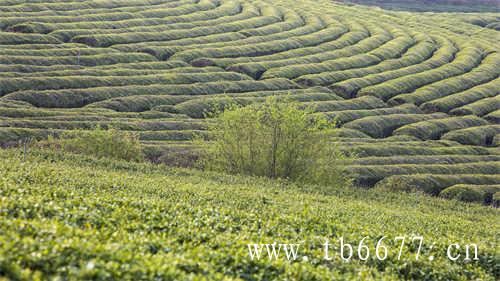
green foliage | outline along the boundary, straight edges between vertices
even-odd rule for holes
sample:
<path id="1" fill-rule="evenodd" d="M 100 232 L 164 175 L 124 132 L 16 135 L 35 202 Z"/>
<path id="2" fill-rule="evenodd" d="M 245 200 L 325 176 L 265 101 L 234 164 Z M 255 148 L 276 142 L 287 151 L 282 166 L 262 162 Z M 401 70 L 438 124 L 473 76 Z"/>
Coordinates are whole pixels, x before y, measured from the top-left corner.
<path id="1" fill-rule="evenodd" d="M 27 162 L 20 161 L 17 150 L 0 150 L 0 242 L 0 275 L 7 280 L 248 280 L 295 280 L 299 281 L 322 280 L 496 280 L 498 257 L 498 210 L 415 194 L 383 193 L 378 190 L 352 189 L 328 189 L 328 193 L 318 193 L 315 185 L 285 185 L 280 181 L 168 168 L 151 164 L 92 158 L 86 156 L 33 150 Z M 327 237 L 332 243 L 342 236 L 351 244 L 369 235 L 370 254 L 374 253 L 375 240 L 384 235 L 392 238 L 383 240 L 390 252 L 387 260 L 381 261 L 371 258 L 366 261 L 355 259 L 348 263 L 337 257 L 332 261 L 324 261 L 321 244 Z M 246 243 L 273 243 L 304 243 L 299 253 L 311 257 L 309 261 L 250 261 Z M 478 243 L 480 260 L 471 262 L 451 261 L 444 256 L 448 245 L 454 243 Z M 416 233 L 425 237 L 420 259 L 415 261 L 416 247 L 407 246 L 399 262 L 396 254 L 399 244 L 393 241 L 394 237 Z M 431 255 L 436 256 L 432 262 L 427 258 Z"/>
<path id="2" fill-rule="evenodd" d="M 443 190 L 439 195 L 444 198 L 460 200 L 466 202 L 473 202 L 487 204 L 491 204 L 494 193 L 500 192 L 500 185 L 470 185 L 460 184 L 458 185 L 454 185 Z"/>
<path id="3" fill-rule="evenodd" d="M 207 143 L 199 143 L 202 148 L 201 159 L 202 166 L 209 169 L 228 172 L 234 174 L 243 174 L 273 178 L 281 178 L 297 180 L 306 182 L 336 185 L 347 184 L 348 178 L 344 167 L 349 158 L 329 141 L 327 129 L 332 127 L 325 118 L 319 116 L 311 117 L 312 108 L 302 109 L 299 104 L 291 101 L 281 101 L 274 97 L 268 97 L 264 103 L 245 107 L 234 107 L 219 114 L 212 126 L 209 127 L 209 134 L 212 141 Z"/>
<path id="4" fill-rule="evenodd" d="M 46 145 L 54 149 L 59 149 L 63 151 L 88 155 L 91 155 L 100 158 L 109 158 L 126 160 L 131 161 L 139 161 L 143 160 L 143 155 L 141 145 L 138 136 L 135 134 L 119 131 L 113 128 L 105 130 L 98 127 L 92 130 L 78 130 L 66 132 L 59 137 L 56 138 L 49 136 Z"/>

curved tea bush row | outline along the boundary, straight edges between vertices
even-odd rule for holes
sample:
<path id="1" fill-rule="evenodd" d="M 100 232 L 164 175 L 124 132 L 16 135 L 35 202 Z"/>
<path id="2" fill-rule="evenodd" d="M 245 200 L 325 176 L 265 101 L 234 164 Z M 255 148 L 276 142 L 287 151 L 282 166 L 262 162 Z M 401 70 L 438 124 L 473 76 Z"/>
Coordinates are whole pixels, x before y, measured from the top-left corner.
<path id="1" fill-rule="evenodd" d="M 271 96 L 282 96 L 301 101 L 324 100 L 329 100 L 340 99 L 339 97 L 331 93 L 327 88 L 317 87 L 305 89 L 273 90 L 275 91 L 238 92 L 230 93 L 230 92 L 210 94 L 208 97 L 203 96 L 199 97 L 191 95 L 187 96 L 182 96 L 178 95 L 174 96 L 162 95 L 147 95 L 133 96 L 117 98 L 113 98 L 91 104 L 86 108 L 107 108 L 119 111 L 141 111 L 148 110 L 169 111 L 178 112 L 178 109 L 170 106 L 193 99 L 193 103 L 184 104 L 183 106 L 194 107 L 184 113 L 196 117 L 203 117 L 203 110 L 197 111 L 199 107 L 203 109 L 211 105 L 213 101 L 220 99 L 227 99 L 231 98 L 235 101 L 240 98 L 253 100 L 258 100 L 263 97 Z"/>
<path id="2" fill-rule="evenodd" d="M 242 71 L 250 71 L 254 68 L 260 68 L 259 72 L 263 72 L 262 68 L 266 69 L 300 63 L 300 61 L 304 63 L 308 61 L 301 61 L 302 57 L 310 60 L 314 58 L 319 59 L 321 54 L 326 57 L 330 51 L 332 51 L 355 44 L 365 38 L 369 37 L 370 33 L 365 26 L 360 24 L 357 22 L 348 21 L 344 22 L 338 22 L 329 18 L 329 24 L 333 27 L 340 28 L 339 37 L 335 40 L 328 41 L 315 46 L 311 46 L 302 48 L 289 50 L 282 52 L 269 55 L 254 57 L 224 58 L 211 58 L 210 61 L 218 65 L 226 67 L 234 65 L 234 70 L 240 69 Z"/>
<path id="3" fill-rule="evenodd" d="M 361 118 L 371 116 L 387 115 L 396 114 L 418 114 L 422 113 L 418 107 L 412 104 L 404 104 L 404 105 L 392 107 L 385 108 L 367 109 L 347 110 L 343 110 L 328 112 L 321 112 L 330 120 L 335 120 L 339 126 L 341 125 Z"/>
<path id="4" fill-rule="evenodd" d="M 104 54 L 117 53 L 117 50 L 106 48 L 93 48 L 85 46 L 79 47 L 71 47 L 73 46 L 64 47 L 64 43 L 59 46 L 56 45 L 51 48 L 43 49 L 18 48 L 20 47 L 4 48 L 0 47 L 0 56 L 26 56 L 61 57 L 68 57 L 66 56 L 74 57 L 79 55 L 82 56 L 95 55 Z"/>
<path id="5" fill-rule="evenodd" d="M 468 115 L 473 114 L 478 116 L 482 116 L 492 112 L 500 109 L 500 95 L 498 95 L 498 88 L 493 92 L 497 91 L 497 95 L 493 97 L 487 98 L 482 99 L 455 109 L 451 110 L 450 113 L 454 115 Z"/>
<path id="6" fill-rule="evenodd" d="M 214 44 L 218 44 L 218 45 L 239 39 L 244 39 L 247 37 L 237 31 L 235 32 L 216 34 L 211 34 L 204 36 L 192 37 L 188 37 L 177 40 L 165 41 L 160 41 L 142 42 L 130 44 L 116 44 L 112 46 L 112 48 L 123 51 L 130 52 L 140 51 L 142 50 L 146 51 L 150 48 L 153 50 L 163 50 L 159 47 L 172 48 L 176 51 L 184 50 L 185 46 L 200 44 L 198 45 Z M 249 21 L 251 20 L 258 21 L 260 17 L 265 16 L 277 17 L 279 18 L 283 17 L 280 11 L 270 7 L 258 7 L 250 3 L 244 3 L 242 12 L 236 16 L 222 17 L 220 20 L 212 22 L 207 21 L 189 22 L 180 21 L 179 23 L 163 23 L 166 25 L 176 27 L 187 27 L 187 25 L 202 26 L 210 25 L 211 22 L 215 25 L 223 23 L 236 23 L 242 21 Z M 122 30 L 135 30 L 130 28 L 122 28 Z M 260 27 L 256 25 L 254 28 L 258 29 Z M 276 21 L 278 24 L 280 21 Z"/>
<path id="7" fill-rule="evenodd" d="M 16 142 L 28 138 L 33 138 L 37 140 L 44 140 L 48 138 L 48 136 L 58 136 L 64 134 L 70 134 L 76 132 L 71 130 L 47 129 L 38 129 L 16 128 L 12 128 L 0 127 L 0 142 L 3 143 Z M 206 135 L 206 131 L 188 130 L 165 130 L 163 131 L 135 131 L 141 141 L 148 141 L 152 140 L 159 141 L 187 141 L 192 140 L 194 136 L 201 135 Z"/>
<path id="8" fill-rule="evenodd" d="M 5 99 L 14 100 L 25 101 L 35 106 L 50 108 L 70 108 L 81 107 L 96 102 L 112 98 L 121 97 L 147 95 L 199 95 L 220 94 L 228 92 L 238 93 L 239 92 L 268 91 L 294 89 L 299 88 L 297 84 L 285 79 L 271 79 L 273 80 L 259 81 L 248 80 L 236 81 L 229 81 L 198 83 L 192 84 L 172 85 L 164 84 L 124 86 L 81 89 L 50 90 L 42 91 L 27 90 L 15 92 L 4 96 Z"/>
<path id="9" fill-rule="evenodd" d="M 67 1 L 58 7 L 46 7 L 46 10 L 40 11 L 26 11 L 6 12 L 2 13 L 2 17 L 11 18 L 16 17 L 20 18 L 27 17 L 34 17 L 39 18 L 46 17 L 50 18 L 52 17 L 73 16 L 77 17 L 82 15 L 91 14 L 95 15 L 100 14 L 107 14 L 116 12 L 149 15 L 152 13 L 144 13 L 149 10 L 154 10 L 159 15 L 160 15 L 159 11 L 170 9 L 186 4 L 193 4 L 197 2 L 197 0 L 185 0 L 181 1 L 177 1 L 164 3 L 159 2 L 148 6 L 144 5 L 136 6 L 124 6 L 117 8 L 93 8 L 87 7 L 80 9 L 72 10 L 74 7 L 70 5 L 70 7 L 67 6 Z M 31 29 L 29 28 L 25 29 L 23 24 L 18 24 L 5 29 L 9 31 L 30 33 L 34 32 L 41 33 L 49 33 L 45 30 L 41 29 Z M 29 27 L 30 22 L 26 23 Z"/>
<path id="10" fill-rule="evenodd" d="M 108 99 L 90 104 L 86 108 L 102 108 L 109 109 L 120 112 L 140 112 L 149 110 L 156 106 L 163 105 L 174 105 L 188 100 L 192 97 L 186 96 L 160 95 L 138 95 L 140 96 L 121 97 Z"/>
<path id="11" fill-rule="evenodd" d="M 306 57 L 307 60 L 298 58 L 297 63 L 287 66 L 270 69 L 263 74 L 261 78 L 266 79 L 280 77 L 294 79 L 304 75 L 318 73 L 331 70 L 341 70 L 350 68 L 359 65 L 363 65 L 363 59 L 366 60 L 364 65 L 373 64 L 381 58 L 366 53 L 388 46 L 388 42 L 395 40 L 402 41 L 401 36 L 397 38 L 389 31 L 377 25 L 371 27 L 367 27 L 371 35 L 353 45 L 348 46 L 341 49 L 337 49 L 330 52 L 320 53 L 311 57 Z M 338 58 L 339 62 L 336 61 Z"/>
<path id="12" fill-rule="evenodd" d="M 23 17 L 3 17 L 0 28 L 5 29 L 10 26 L 29 21 L 35 22 L 56 23 L 83 22 L 107 21 L 110 22 L 131 19 L 154 17 L 163 17 L 181 15 L 198 11 L 212 9 L 221 4 L 216 0 L 202 0 L 195 4 L 186 2 L 186 4 L 178 7 L 172 8 L 145 10 L 141 10 L 137 12 L 131 13 L 115 11 L 111 10 L 107 12 L 94 14 L 90 13 L 86 13 L 82 15 L 41 16 Z"/>
<path id="13" fill-rule="evenodd" d="M 89 77 L 94 76 L 101 77 L 124 77 L 128 76 L 135 77 L 139 76 L 166 75 L 170 73 L 192 73 L 194 76 L 197 73 L 219 73 L 224 71 L 220 68 L 216 67 L 207 67 L 201 68 L 188 66 L 184 67 L 179 64 L 180 67 L 176 67 L 174 63 L 170 65 L 174 67 L 165 66 L 163 69 L 147 68 L 142 69 L 138 68 L 121 68 L 117 66 L 114 68 L 99 68 L 95 67 L 91 68 L 83 68 L 76 70 L 69 70 L 49 71 L 32 73 L 32 72 L 25 73 L 21 72 L 8 72 L 0 73 L 0 79 L 7 77 L 17 78 L 36 77 L 56 77 L 67 78 L 73 76 L 82 77 Z"/>
<path id="14" fill-rule="evenodd" d="M 183 8 L 177 9 L 177 15 L 172 15 L 164 19 L 163 17 L 135 18 L 134 17 L 109 21 L 100 21 L 96 19 L 89 21 L 63 22 L 52 22 L 48 21 L 28 22 L 17 23 L 10 28 L 23 32 L 28 32 L 49 33 L 58 30 L 73 30 L 77 29 L 84 30 L 101 29 L 99 30 L 108 29 L 119 29 L 143 26 L 171 24 L 177 22 L 174 20 L 180 17 L 188 17 L 197 12 L 195 9 L 194 12 L 192 4 L 189 10 L 185 10 L 186 14 L 179 13 Z M 199 2 L 198 0 L 184 0 L 176 2 L 183 4 Z M 144 7 L 143 11 L 147 11 L 149 9 Z M 150 8 L 153 12 L 155 11 L 154 7 Z M 202 9 L 201 11 L 206 11 Z"/>
<path id="15" fill-rule="evenodd" d="M 211 72 L 209 73 L 171 73 L 159 75 L 127 76 L 128 77 L 112 76 L 105 77 L 95 76 L 78 76 L 56 77 L 40 77 L 18 78 L 10 78 L 0 79 L 0 95 L 4 95 L 13 92 L 23 90 L 41 90 L 74 89 L 80 89 L 98 87 L 128 86 L 137 85 L 166 84 L 187 84 L 208 82 L 221 81 L 232 81 L 249 80 L 250 78 L 242 74 L 227 72 Z"/>
<path id="16" fill-rule="evenodd" d="M 500 134 L 496 134 L 493 139 L 492 144 L 494 146 L 500 146 Z"/>
<path id="17" fill-rule="evenodd" d="M 493 123 L 498 124 L 500 123 L 500 109 L 497 110 L 490 113 L 485 116 L 484 115 L 484 120 L 485 119 Z"/>
<path id="18" fill-rule="evenodd" d="M 69 2 L 60 0 L 39 0 L 31 1 L 31 3 L 26 3 L 26 1 L 18 0 L 9 0 L 1 2 L 0 11 L 7 13 L 10 12 L 40 12 L 48 10 L 53 11 L 59 11 L 88 10 L 105 9 L 105 10 L 118 8 L 122 9 L 126 8 L 135 7 L 151 6 L 156 7 L 158 4 L 162 4 L 166 1 L 160 0 L 130 0 L 126 2 L 104 1 L 73 1 Z"/>
<path id="19" fill-rule="evenodd" d="M 451 77 L 463 74 L 473 69 L 479 65 L 487 54 L 482 48 L 472 47 L 466 47 L 459 51 L 455 59 L 448 64 L 419 73 L 394 79 L 377 85 L 366 87 L 360 90 L 357 95 L 359 96 L 370 95 L 375 96 L 384 100 L 388 100 L 398 95 L 411 92 L 423 86 Z"/>
<path id="20" fill-rule="evenodd" d="M 475 86 L 483 84 L 495 79 L 500 75 L 500 54 L 495 53 L 490 55 L 489 55 L 482 61 L 480 65 L 469 72 L 459 76 L 455 76 L 447 79 L 444 79 L 426 86 L 422 87 L 411 93 L 395 96 L 388 101 L 393 104 L 412 103 L 419 105 L 425 102 L 451 95 L 452 94 L 466 90 Z"/>
<path id="21" fill-rule="evenodd" d="M 409 164 L 387 165 L 370 165 L 348 166 L 347 168 L 350 173 L 353 174 L 356 185 L 369 187 L 373 186 L 382 179 L 396 175 L 430 174 L 448 174 L 453 175 L 470 173 L 472 171 L 479 174 L 487 174 L 496 175 L 500 169 L 500 162 L 496 161 L 491 162 L 471 163 L 441 164 Z"/>
<path id="22" fill-rule="evenodd" d="M 404 134 L 411 135 L 423 140 L 439 139 L 442 135 L 450 131 L 462 129 L 472 127 L 481 126 L 489 124 L 486 120 L 473 115 L 471 116 L 442 118 L 434 120 L 426 120 L 410 124 L 405 125 L 395 130 L 393 134 L 397 135 Z"/>
<path id="23" fill-rule="evenodd" d="M 450 95 L 430 101 L 424 103 L 420 105 L 421 109 L 427 112 L 434 112 L 439 111 L 444 112 L 448 112 L 456 108 L 461 107 L 474 102 L 479 101 L 483 99 L 492 97 L 496 96 L 500 94 L 500 77 L 491 81 L 474 87 L 461 92 Z"/>
<path id="24" fill-rule="evenodd" d="M 301 77 L 296 78 L 296 82 L 305 86 L 317 86 L 322 84 L 316 84 L 308 79 L 307 77 L 316 73 L 333 72 L 342 71 L 348 69 L 353 69 L 376 65 L 381 63 L 386 60 L 397 58 L 404 54 L 415 42 L 413 38 L 405 33 L 401 35 L 397 35 L 394 39 L 367 53 L 342 59 L 338 59 L 336 60 L 323 62 L 314 66 L 305 78 Z"/>
<path id="25" fill-rule="evenodd" d="M 434 114 L 395 114 L 376 116 L 372 116 L 364 117 L 347 123 L 342 127 L 358 130 L 373 137 L 378 138 L 383 138 L 391 135 L 393 131 L 403 126 L 410 124 L 428 120 L 446 118 L 448 115 L 441 113 L 436 113 Z"/>
<path id="26" fill-rule="evenodd" d="M 127 23 L 131 25 L 124 26 L 122 21 L 118 28 L 106 28 L 109 26 L 103 26 L 103 28 L 94 28 L 90 29 L 77 26 L 71 27 L 66 24 L 63 29 L 55 30 L 56 26 L 52 25 L 50 35 L 66 42 L 71 41 L 74 37 L 79 36 L 98 34 L 113 34 L 137 32 L 155 32 L 179 29 L 185 29 L 194 28 L 198 26 L 207 25 L 216 25 L 229 22 L 243 20 L 258 15 L 249 8 L 243 13 L 243 8 L 241 3 L 231 1 L 227 1 L 214 9 L 210 10 L 205 10 L 185 15 L 160 18 L 155 22 L 143 22 L 145 23 L 137 26 L 138 20 L 131 20 Z M 32 28 L 49 28 L 46 24 L 42 27 L 38 25 Z M 18 24 L 12 28 L 18 27 Z M 147 20 L 152 19 L 147 17 Z M 30 26 L 34 24 L 29 23 Z"/>
<path id="27" fill-rule="evenodd" d="M 313 46 L 336 39 L 345 31 L 343 27 L 334 26 L 328 29 L 328 27 L 315 32 L 284 39 L 279 39 L 252 44 L 236 46 L 232 46 L 216 48 L 210 48 L 197 50 L 195 49 L 178 53 L 172 56 L 172 59 L 183 60 L 188 62 L 192 62 L 193 65 L 202 65 L 206 64 L 205 60 L 200 58 L 240 57 L 247 57 L 268 55 L 285 51 L 304 47 Z"/>
<path id="28" fill-rule="evenodd" d="M 500 155 L 423 155 L 425 156 L 417 155 L 412 155 L 410 156 L 397 156 L 375 157 L 365 157 L 354 160 L 353 163 L 355 165 L 388 165 L 411 164 L 448 164 L 467 163 L 480 162 L 478 163 L 493 161 L 500 161 Z"/>
<path id="29" fill-rule="evenodd" d="M 349 100 L 326 101 L 318 102 L 308 102 L 303 105 L 312 106 L 316 112 L 340 111 L 343 110 L 354 110 L 367 109 L 384 108 L 388 106 L 381 100 L 374 97 L 362 97 L 358 98 Z"/>
<path id="30" fill-rule="evenodd" d="M 443 190 L 451 186 L 458 184 L 481 185 L 496 185 L 500 184 L 500 175 L 469 174 L 457 175 L 444 175 L 422 174 L 417 175 L 397 175 L 388 177 L 377 183 L 376 188 L 387 188 L 392 190 L 411 191 L 421 191 L 428 194 L 437 195 Z"/>
<path id="31" fill-rule="evenodd" d="M 441 139 L 457 141 L 462 144 L 471 145 L 481 145 L 486 146 L 493 145 L 493 140 L 496 135 L 500 134 L 500 125 L 487 125 L 483 126 L 480 126 L 462 129 L 449 132 L 443 135 Z"/>
<path id="32" fill-rule="evenodd" d="M 445 198 L 449 199 L 453 199 L 466 202 L 474 202 L 484 204 L 491 204 L 493 200 L 493 195 L 498 192 L 500 192 L 500 185 L 481 185 L 461 184 L 457 184 L 459 185 L 454 185 L 445 189 L 439 193 L 439 196 Z"/>
<path id="33" fill-rule="evenodd" d="M 434 41 L 430 37 L 420 34 L 416 34 L 414 37 L 416 38 L 417 44 L 411 47 L 399 58 L 397 58 L 398 54 L 396 49 L 393 58 L 386 59 L 374 65 L 358 68 L 353 68 L 345 70 L 332 72 L 325 72 L 317 74 L 304 75 L 299 78 L 301 84 L 308 85 L 319 85 L 326 86 L 345 80 L 382 72 L 397 69 L 422 62 L 430 58 L 435 51 L 437 47 Z"/>
<path id="34" fill-rule="evenodd" d="M 67 121 L 65 120 L 81 121 L 117 120 L 128 119 L 129 122 L 132 119 L 145 120 L 171 118 L 174 117 L 172 114 L 154 111 L 138 112 L 116 112 L 111 110 L 99 108 L 71 109 L 45 109 L 25 106 L 23 107 L 0 107 L 0 116 L 12 118 L 34 118 L 42 120 L 58 120 Z"/>
<path id="35" fill-rule="evenodd" d="M 161 131 L 172 130 L 176 131 L 195 130 L 202 130 L 206 128 L 206 124 L 202 122 L 196 122 L 189 120 L 175 119 L 177 120 L 168 119 L 146 120 L 135 120 L 133 121 L 125 119 L 103 120 L 80 120 L 76 121 L 64 120 L 50 120 L 46 119 L 40 120 L 33 119 L 25 120 L 0 119 L 0 127 L 36 129 L 48 129 L 71 130 L 83 129 L 87 130 L 94 129 L 98 126 L 104 129 L 111 128 L 130 131 Z"/>
<path id="36" fill-rule="evenodd" d="M 330 86 L 336 93 L 345 97 L 355 97 L 360 89 L 364 88 L 402 77 L 409 76 L 439 67 L 453 61 L 458 50 L 454 43 L 448 39 L 436 36 L 431 36 L 437 43 L 439 47 L 438 49 L 431 58 L 419 64 L 409 66 L 394 70 L 386 71 L 381 73 L 371 74 L 362 77 L 349 79 Z"/>
<path id="37" fill-rule="evenodd" d="M 211 97 L 188 100 L 188 101 L 177 104 L 173 107 L 168 108 L 166 107 L 162 110 L 173 113 L 185 114 L 186 115 L 195 118 L 203 118 L 208 113 L 215 110 L 223 111 L 228 105 L 234 105 L 245 106 L 253 103 L 264 102 L 265 98 L 264 96 L 254 97 L 243 97 L 239 94 L 238 96 L 228 97 Z M 300 90 L 298 93 L 294 93 L 278 95 L 278 99 L 283 98 L 281 99 L 301 102 L 322 101 L 341 100 L 341 98 L 332 93 L 316 93 L 312 92 L 300 93 Z"/>
<path id="38" fill-rule="evenodd" d="M 156 54 L 165 57 L 173 56 L 174 54 L 179 53 L 177 59 L 191 61 L 207 54 L 220 52 L 222 48 L 236 52 L 244 52 L 244 49 L 239 49 L 238 47 L 255 44 L 259 44 L 277 40 L 287 39 L 293 37 L 306 35 L 320 31 L 326 27 L 332 20 L 319 17 L 313 17 L 309 15 L 302 15 L 295 13 L 284 12 L 285 21 L 279 21 L 273 24 L 260 27 L 244 29 L 234 33 L 227 33 L 220 36 L 210 36 L 198 38 L 190 38 L 158 44 L 151 47 L 139 49 L 141 51 L 151 51 Z M 193 65 L 215 64 L 209 59 L 205 58 L 198 62 L 192 62 Z M 236 37 L 232 40 L 228 40 L 234 37 Z"/>
<path id="39" fill-rule="evenodd" d="M 141 42 L 156 41 L 164 41 L 175 40 L 189 37 L 208 36 L 206 35 L 234 32 L 244 29 L 268 25 L 280 21 L 280 16 L 279 11 L 274 11 L 274 14 L 268 16 L 264 15 L 259 17 L 251 18 L 237 22 L 233 22 L 212 26 L 202 26 L 187 30 L 176 30 L 157 32 L 136 32 L 113 34 L 100 34 L 76 36 L 72 40 L 72 42 L 79 43 L 83 43 L 90 46 L 99 47 L 108 47 L 117 44 L 125 44 Z"/>
<path id="40" fill-rule="evenodd" d="M 390 143 L 377 143 L 369 144 L 371 143 L 357 145 L 353 147 L 347 147 L 344 149 L 348 152 L 354 152 L 359 158 L 374 156 L 381 157 L 403 155 L 401 156 L 416 155 L 496 155 L 499 153 L 483 147 L 473 146 L 459 146 L 461 145 L 445 147 L 427 147 L 425 142 L 421 142 L 419 146 L 417 143 L 403 145 L 403 144 L 394 145 Z M 351 130 L 355 132 L 360 132 L 355 130 Z"/>
<path id="41" fill-rule="evenodd" d="M 77 71 L 94 72 L 119 70 L 123 71 L 123 69 L 130 70 L 128 69 L 137 70 L 167 70 L 184 67 L 189 67 L 190 65 L 184 62 L 171 60 L 173 61 L 161 62 L 159 61 L 143 62 L 121 63 L 95 66 L 90 69 L 86 69 L 85 67 L 77 65 L 56 65 L 46 66 L 24 65 L 15 64 L 15 65 L 0 65 L 0 76 L 7 77 L 36 76 L 44 76 L 44 73 L 48 73 L 47 76 L 51 76 L 50 74 L 55 72 L 56 76 L 60 73 L 65 73 L 65 71 L 73 71 L 81 73 Z"/>
<path id="42" fill-rule="evenodd" d="M 31 34 L 20 34 L 8 32 L 4 32 L 0 31 L 0 45 L 15 44 L 55 44 L 62 43 L 58 39 L 54 37 L 49 35 Z"/>
<path id="43" fill-rule="evenodd" d="M 418 147 L 422 146 L 429 147 L 447 147 L 456 146 L 460 144 L 453 141 L 447 141 L 439 140 L 429 141 L 424 143 L 416 138 L 409 136 L 393 136 L 386 138 L 382 139 L 364 138 L 340 137 L 336 137 L 332 138 L 332 142 L 337 143 L 342 146 L 359 145 L 373 144 L 384 145 L 388 144 L 397 146 Z"/>
<path id="44" fill-rule="evenodd" d="M 111 54 L 106 54 L 82 56 L 53 57 L 31 56 L 0 56 L 0 65 L 5 64 L 28 65 L 41 66 L 64 65 L 92 66 L 116 64 L 121 63 L 147 62 L 156 61 L 156 58 L 148 54 L 140 53 L 109 53 Z"/>

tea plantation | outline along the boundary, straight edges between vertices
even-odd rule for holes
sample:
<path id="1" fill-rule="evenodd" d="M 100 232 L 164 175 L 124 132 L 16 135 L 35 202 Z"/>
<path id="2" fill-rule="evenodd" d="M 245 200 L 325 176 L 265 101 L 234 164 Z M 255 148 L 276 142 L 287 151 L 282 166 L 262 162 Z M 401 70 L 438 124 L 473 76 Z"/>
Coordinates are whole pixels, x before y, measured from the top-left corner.
<path id="1" fill-rule="evenodd" d="M 53 277 L 62 280 L 400 280 L 495 280 L 499 275 L 498 237 L 498 209 L 416 194 L 384 192 L 349 188 L 333 190 L 316 186 L 299 186 L 282 182 L 246 177 L 236 177 L 148 164 L 138 164 L 33 150 L 23 163 L 21 150 L 0 150 L 0 276 L 13 280 L 48 280 Z M 389 249 L 388 257 L 381 261 L 372 257 L 366 261 L 355 259 L 345 263 L 338 256 L 332 261 L 324 261 L 321 245 L 327 239 L 333 242 L 341 236 L 352 243 L 369 235 L 368 245 L 373 254 L 376 240 L 388 235 L 384 245 Z M 250 260 L 246 243 L 274 243 L 303 243 L 300 259 L 294 261 Z M 479 251 L 478 261 L 448 260 L 445 249 L 452 243 L 477 243 Z M 400 261 L 396 259 L 399 243 L 393 242 L 394 236 L 421 235 L 425 238 L 419 260 L 415 260 L 416 248 L 407 242 Z"/>
<path id="2" fill-rule="evenodd" d="M 397 189 L 417 188 L 427 191 L 423 177 L 438 175 L 431 192 L 436 195 L 455 184 L 469 185 L 469 189 L 488 190 L 487 205 L 500 184 L 499 123 L 500 56 L 498 46 L 500 35 L 494 27 L 500 20 L 499 13 L 418 13 L 386 11 L 375 8 L 324 1 L 135 0 L 131 1 L 72 1 L 45 0 L 35 1 L 7 0 L 0 3 L 0 140 L 6 147 L 28 137 L 42 138 L 75 129 L 89 129 L 99 126 L 137 132 L 147 151 L 148 157 L 155 162 L 185 163 L 196 156 L 196 148 L 189 143 L 194 134 L 204 134 L 207 110 L 231 103 L 245 105 L 258 102 L 271 95 L 290 95 L 290 98 L 315 107 L 317 112 L 337 121 L 338 129 L 331 139 L 346 150 L 354 150 L 361 159 L 348 169 L 355 175 L 357 186 L 387 185 Z"/>

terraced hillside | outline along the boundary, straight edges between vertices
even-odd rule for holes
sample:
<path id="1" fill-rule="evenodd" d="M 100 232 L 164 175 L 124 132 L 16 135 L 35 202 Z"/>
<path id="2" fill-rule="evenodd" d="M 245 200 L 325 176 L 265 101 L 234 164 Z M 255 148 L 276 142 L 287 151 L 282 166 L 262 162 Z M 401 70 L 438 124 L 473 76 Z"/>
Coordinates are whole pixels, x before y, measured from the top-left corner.
<path id="1" fill-rule="evenodd" d="M 453 185 L 472 185 L 477 189 L 500 185 L 500 95 L 500 57 L 498 46 L 500 34 L 492 25 L 500 20 L 499 13 L 463 14 L 445 14 L 394 12 L 360 6 L 350 6 L 329 1 L 148 0 L 112 1 L 5 0 L 0 2 L 0 138 L 5 146 L 30 136 L 40 138 L 70 130 L 109 126 L 138 133 L 151 160 L 168 162 L 181 156 L 190 157 L 197 150 L 189 142 L 194 133 L 202 133 L 206 127 L 205 111 L 216 105 L 223 106 L 231 101 L 244 105 L 261 101 L 268 95 L 286 95 L 307 105 L 315 105 L 316 111 L 338 121 L 339 127 L 332 137 L 343 149 L 355 151 L 360 158 L 348 169 L 356 175 L 356 184 L 362 186 L 387 185 L 398 189 L 416 187 L 435 195 Z"/>

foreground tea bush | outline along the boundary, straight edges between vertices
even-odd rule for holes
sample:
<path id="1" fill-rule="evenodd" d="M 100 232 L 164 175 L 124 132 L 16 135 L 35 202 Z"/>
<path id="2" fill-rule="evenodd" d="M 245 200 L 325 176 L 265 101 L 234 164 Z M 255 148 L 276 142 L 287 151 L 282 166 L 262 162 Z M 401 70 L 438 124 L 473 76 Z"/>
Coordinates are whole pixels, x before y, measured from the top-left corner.
<path id="1" fill-rule="evenodd" d="M 201 151 L 201 164 L 204 168 L 236 174 L 241 174 L 298 180 L 306 182 L 339 185 L 346 184 L 348 180 L 347 173 L 344 167 L 348 157 L 329 141 L 327 129 L 335 126 L 329 124 L 324 116 L 317 115 L 312 118 L 311 114 L 314 110 L 310 108 L 302 109 L 300 104 L 270 96 L 264 103 L 252 105 L 245 107 L 234 107 L 219 114 L 214 123 L 209 128 L 209 134 L 213 141 L 208 143 L 200 141 Z"/>
<path id="2" fill-rule="evenodd" d="M 59 149 L 66 152 L 78 153 L 92 156 L 100 158 L 104 157 L 132 161 L 138 161 L 143 160 L 143 155 L 141 146 L 138 135 L 113 129 L 109 129 L 105 130 L 98 127 L 93 130 L 77 130 L 62 134 L 60 137 L 55 138 L 50 136 L 46 144 L 53 149 Z"/>
<path id="3" fill-rule="evenodd" d="M 494 280 L 498 275 L 498 210 L 486 207 L 414 194 L 383 192 L 376 190 L 333 188 L 320 192 L 322 186 L 306 185 L 286 185 L 280 181 L 167 168 L 154 165 L 34 150 L 24 163 L 18 150 L 0 150 L 0 277 L 8 280 L 312 280 Z M 337 257 L 332 261 L 323 260 L 321 246 L 325 239 L 333 241 L 342 236 L 351 243 L 370 235 L 368 246 L 373 254 L 376 239 L 384 235 L 392 237 L 419 234 L 425 237 L 421 258 L 415 261 L 416 247 L 405 246 L 405 252 L 399 262 L 396 257 L 399 244 L 387 238 L 388 258 L 382 262 L 371 258 L 366 261 L 355 259 L 348 263 Z M 309 261 L 287 261 L 251 260 L 248 256 L 247 243 L 304 243 L 299 254 L 309 256 Z M 445 256 L 447 244 L 454 243 L 478 243 L 480 261 L 450 261 Z M 431 254 L 436 257 L 432 262 L 428 258 Z"/>

